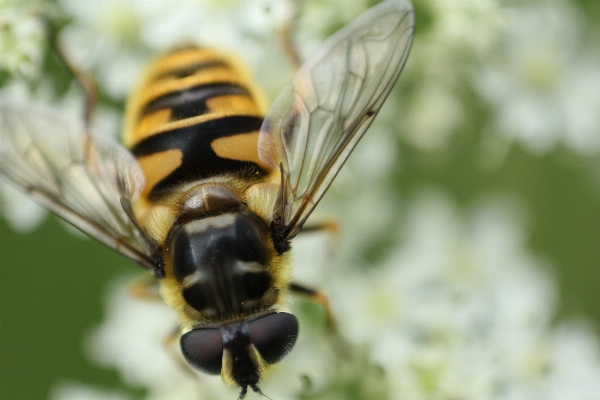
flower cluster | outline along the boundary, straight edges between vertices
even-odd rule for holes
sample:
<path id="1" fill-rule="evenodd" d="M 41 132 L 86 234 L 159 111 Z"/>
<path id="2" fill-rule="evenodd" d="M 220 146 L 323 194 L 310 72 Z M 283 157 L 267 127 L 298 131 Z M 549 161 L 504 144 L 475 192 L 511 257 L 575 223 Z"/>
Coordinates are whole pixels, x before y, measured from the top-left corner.
<path id="1" fill-rule="evenodd" d="M 586 320 L 557 318 L 561 291 L 552 270 L 563 267 L 550 257 L 553 248 L 530 250 L 529 240 L 535 221 L 562 212 L 552 204 L 533 211 L 528 197 L 502 175 L 485 175 L 490 171 L 503 171 L 516 147 L 532 165 L 551 156 L 584 183 L 592 204 L 600 204 L 594 185 L 599 186 L 597 161 L 600 154 L 600 49 L 593 47 L 594 25 L 582 2 L 506 2 L 499 0 L 413 0 L 417 22 L 414 45 L 404 72 L 365 139 L 357 147 L 313 218 L 335 215 L 343 227 L 338 238 L 321 232 L 294 240 L 294 280 L 321 288 L 328 294 L 347 348 L 325 333 L 322 309 L 300 298 L 291 298 L 291 308 L 300 318 L 301 332 L 294 351 L 268 374 L 260 387 L 272 399 L 550 399 L 594 399 L 600 391 L 600 340 Z M 244 60 L 271 100 L 291 76 L 294 68 L 281 46 L 281 31 L 292 24 L 294 44 L 303 58 L 328 36 L 363 11 L 373 2 L 364 0 L 143 1 L 57 0 L 56 11 L 68 21 L 57 39 L 73 63 L 95 74 L 102 98 L 94 123 L 97 130 L 117 134 L 121 105 L 148 61 L 177 44 L 191 42 L 228 49 Z M 75 379 L 56 383 L 49 394 L 52 400 L 124 400 L 138 398 L 141 389 L 146 400 L 235 398 L 237 391 L 215 377 L 197 374 L 184 367 L 176 342 L 164 343 L 178 323 L 172 311 L 161 302 L 133 299 L 127 294 L 127 279 L 121 277 L 108 291 L 105 321 L 84 340 L 91 364 L 118 371 L 124 386 L 111 391 Z M 0 99 L 50 101 L 75 118 L 81 114 L 81 93 L 74 83 L 67 91 L 57 90 L 43 59 L 49 52 L 40 19 L 41 2 L 0 0 Z M 1 214 L 16 230 L 31 231 L 44 217 L 45 211 L 0 181 Z M 538 172 L 540 180 L 558 168 L 553 164 Z M 461 159 L 456 170 L 445 167 L 448 159 Z M 555 156 L 565 149 L 571 158 Z"/>
<path id="2" fill-rule="evenodd" d="M 561 142 L 574 151 L 584 154 L 597 153 L 600 149 L 600 117 L 596 111 L 600 106 L 600 73 L 597 67 L 600 55 L 583 42 L 583 17 L 580 10 L 570 2 L 555 1 L 541 4 L 530 4 L 515 6 L 506 10 L 506 32 L 500 43 L 500 52 L 490 59 L 477 73 L 477 89 L 482 97 L 491 103 L 495 108 L 494 116 L 491 120 L 489 129 L 510 139 L 523 142 L 531 152 L 547 153 Z"/>
<path id="3" fill-rule="evenodd" d="M 590 399 L 600 391 L 600 345 L 593 330 L 581 322 L 572 321 L 553 326 L 558 289 L 546 269 L 546 261 L 525 251 L 526 229 L 515 216 L 520 214 L 514 201 L 502 197 L 486 199 L 462 219 L 453 203 L 441 193 L 425 191 L 407 205 L 407 223 L 401 235 L 406 238 L 389 257 L 364 271 L 364 267 L 342 254 L 334 267 L 337 273 L 331 280 L 325 268 L 307 274 L 303 264 L 310 261 L 306 256 L 296 258 L 297 278 L 304 282 L 316 279 L 331 297 L 340 332 L 349 345 L 341 351 L 324 333 L 323 319 L 315 308 L 300 300 L 294 301 L 293 310 L 300 316 L 301 334 L 295 350 L 268 375 L 260 387 L 269 397 L 280 399 L 305 398 L 330 398 L 354 391 L 359 395 L 345 398 L 440 399 L 562 399 L 566 395 L 571 399 Z M 109 291 L 105 321 L 91 333 L 86 346 L 94 363 L 117 369 L 127 385 L 148 389 L 147 399 L 216 399 L 234 397 L 236 389 L 225 386 L 218 377 L 191 374 L 180 364 L 182 360 L 177 348 L 163 343 L 177 323 L 173 314 L 163 303 L 132 299 L 127 289 L 127 279 L 119 279 Z M 57 386 L 51 398 L 55 400 L 74 400 L 83 390 L 94 394 L 85 398 L 102 400 L 131 398 L 126 393 L 114 394 L 70 383 Z M 322 264 L 328 250 L 323 241 L 309 238 L 298 241 L 296 255 L 308 254 Z M 346 214 L 348 225 L 359 222 Z"/>
<path id="4" fill-rule="evenodd" d="M 33 79 L 40 74 L 44 43 L 44 28 L 36 12 L 36 2 L 26 1 L 19 2 L 15 1 L 5 0 L 0 3 L 0 70 L 6 70 L 11 74 Z"/>

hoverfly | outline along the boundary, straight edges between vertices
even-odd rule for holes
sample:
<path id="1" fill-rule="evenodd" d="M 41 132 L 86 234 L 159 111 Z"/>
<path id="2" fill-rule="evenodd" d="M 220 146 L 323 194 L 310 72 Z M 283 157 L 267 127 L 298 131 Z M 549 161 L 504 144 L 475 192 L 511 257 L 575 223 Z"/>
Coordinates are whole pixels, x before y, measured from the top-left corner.
<path id="1" fill-rule="evenodd" d="M 286 292 L 297 287 L 290 283 L 290 241 L 302 230 L 303 225 L 378 112 L 400 74 L 412 44 L 414 16 L 409 0 L 388 0 L 372 8 L 328 39 L 299 69 L 290 83 L 281 91 L 265 115 L 252 84 L 236 64 L 214 50 L 191 46 L 175 50 L 154 61 L 127 103 L 122 145 L 90 133 L 85 125 L 78 127 L 43 108 L 0 103 L 0 173 L 66 221 L 150 271 L 159 283 L 161 296 L 177 313 L 181 322 L 180 348 L 184 357 L 193 368 L 209 374 L 221 374 L 224 380 L 240 387 L 240 399 L 246 394 L 248 387 L 262 394 L 257 385 L 266 370 L 289 354 L 298 336 L 298 322 L 285 305 Z"/>

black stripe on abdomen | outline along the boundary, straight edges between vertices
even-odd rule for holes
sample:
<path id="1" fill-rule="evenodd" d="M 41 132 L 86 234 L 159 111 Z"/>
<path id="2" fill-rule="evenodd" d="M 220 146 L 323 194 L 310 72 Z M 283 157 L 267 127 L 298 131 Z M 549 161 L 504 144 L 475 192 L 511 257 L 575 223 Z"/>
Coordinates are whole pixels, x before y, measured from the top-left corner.
<path id="1" fill-rule="evenodd" d="M 203 122 L 192 126 L 175 129 L 153 135 L 141 141 L 133 147 L 132 152 L 138 158 L 175 149 L 180 150 L 182 154 L 182 161 L 180 166 L 167 176 L 158 182 L 151 190 L 149 199 L 155 199 L 172 188 L 183 183 L 223 174 L 233 174 L 240 177 L 263 176 L 268 172 L 254 162 L 230 159 L 220 157 L 213 151 L 211 144 L 216 140 L 242 134 L 255 134 L 260 128 L 263 121 L 262 117 L 248 116 L 228 116 Z"/>
<path id="2" fill-rule="evenodd" d="M 179 78 L 183 78 L 194 74 L 204 69 L 217 68 L 228 68 L 229 70 L 230 66 L 222 60 L 215 59 L 215 60 L 202 61 L 182 66 L 169 69 L 165 69 L 165 71 L 160 74 L 156 75 L 153 80 L 156 81 L 163 79 L 167 77 Z"/>
<path id="3" fill-rule="evenodd" d="M 213 84 L 204 84 L 167 94 L 157 98 L 148 103 L 142 112 L 142 116 L 160 109 L 171 109 L 171 116 L 170 120 L 173 121 L 198 116 L 209 112 L 206 101 L 218 96 L 242 94 L 243 95 L 250 95 L 244 87 L 229 83 L 215 83 Z"/>

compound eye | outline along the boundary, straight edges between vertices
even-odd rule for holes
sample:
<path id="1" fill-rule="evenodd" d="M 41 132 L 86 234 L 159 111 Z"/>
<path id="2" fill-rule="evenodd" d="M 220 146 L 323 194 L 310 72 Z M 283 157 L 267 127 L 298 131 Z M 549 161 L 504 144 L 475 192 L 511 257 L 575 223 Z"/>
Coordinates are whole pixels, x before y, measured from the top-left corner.
<path id="1" fill-rule="evenodd" d="M 266 362 L 270 364 L 276 363 L 282 360 L 291 350 L 296 341 L 298 333 L 298 324 L 297 320 L 292 314 L 281 312 L 266 315 L 249 322 L 248 327 L 250 340 Z"/>
<path id="2" fill-rule="evenodd" d="M 221 373 L 223 352 L 223 343 L 221 330 L 217 328 L 209 328 L 207 329 L 195 329 L 183 334 L 180 340 L 180 344 L 183 355 L 187 362 L 195 368 L 205 373 L 217 375 Z"/>

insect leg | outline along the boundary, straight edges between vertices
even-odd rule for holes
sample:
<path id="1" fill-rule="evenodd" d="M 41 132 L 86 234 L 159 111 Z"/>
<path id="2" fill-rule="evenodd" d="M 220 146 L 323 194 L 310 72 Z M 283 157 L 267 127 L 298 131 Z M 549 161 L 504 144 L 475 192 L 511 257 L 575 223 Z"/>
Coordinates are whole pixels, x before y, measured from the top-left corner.
<path id="1" fill-rule="evenodd" d="M 51 21 L 48 17 L 42 16 L 42 19 L 45 26 L 51 50 L 58 62 L 69 72 L 82 88 L 85 94 L 85 98 L 84 120 L 86 131 L 88 131 L 94 109 L 98 102 L 99 95 L 97 86 L 94 78 L 92 74 L 79 68 L 72 62 L 68 58 L 58 40 L 58 34 L 59 30 L 53 21 Z"/>
<path id="2" fill-rule="evenodd" d="M 162 297 L 160 295 L 158 282 L 155 276 L 151 276 L 144 274 L 130 283 L 129 290 L 131 296 L 137 299 L 150 300 L 162 300 Z"/>
<path id="3" fill-rule="evenodd" d="M 84 156 L 89 167 L 92 168 L 95 164 L 95 151 L 94 151 L 90 134 L 90 129 L 93 112 L 98 102 L 99 96 L 98 89 L 94 78 L 92 74 L 84 70 L 77 67 L 69 58 L 60 44 L 58 38 L 59 30 L 55 23 L 48 17 L 43 16 L 41 17 L 45 27 L 51 50 L 56 59 L 75 80 L 83 90 L 85 95 L 85 105 L 83 119 L 86 136 L 84 143 Z"/>
<path id="4" fill-rule="evenodd" d="M 323 232 L 327 233 L 329 239 L 327 245 L 328 256 L 331 256 L 335 254 L 337 249 L 338 249 L 339 243 L 340 226 L 336 219 L 331 218 L 321 221 L 304 225 L 298 234 L 315 233 Z"/>
<path id="5" fill-rule="evenodd" d="M 292 9 L 285 23 L 280 26 L 278 30 L 278 37 L 283 51 L 296 71 L 302 64 L 302 60 L 296 47 L 293 38 L 293 34 L 295 31 L 299 14 L 298 8 L 299 8 L 298 1 L 289 1 Z"/>
<path id="6" fill-rule="evenodd" d="M 330 336 L 335 351 L 340 355 L 347 358 L 350 354 L 351 347 L 342 336 L 339 331 L 327 296 L 322 292 L 304 286 L 293 282 L 288 286 L 291 291 L 309 298 L 312 301 L 319 304 L 323 307 L 325 314 L 327 331 Z"/>
<path id="7" fill-rule="evenodd" d="M 325 231 L 335 236 L 339 234 L 339 225 L 336 219 L 329 219 L 315 223 L 307 224 L 303 226 L 299 233 L 307 233 L 314 232 Z"/>
<path id="8" fill-rule="evenodd" d="M 302 285 L 292 282 L 288 288 L 293 292 L 302 295 L 306 297 L 312 301 L 322 306 L 325 312 L 326 324 L 327 329 L 331 331 L 335 331 L 337 330 L 334 316 L 333 315 L 328 298 L 324 293 L 311 288 L 306 287 Z"/>

